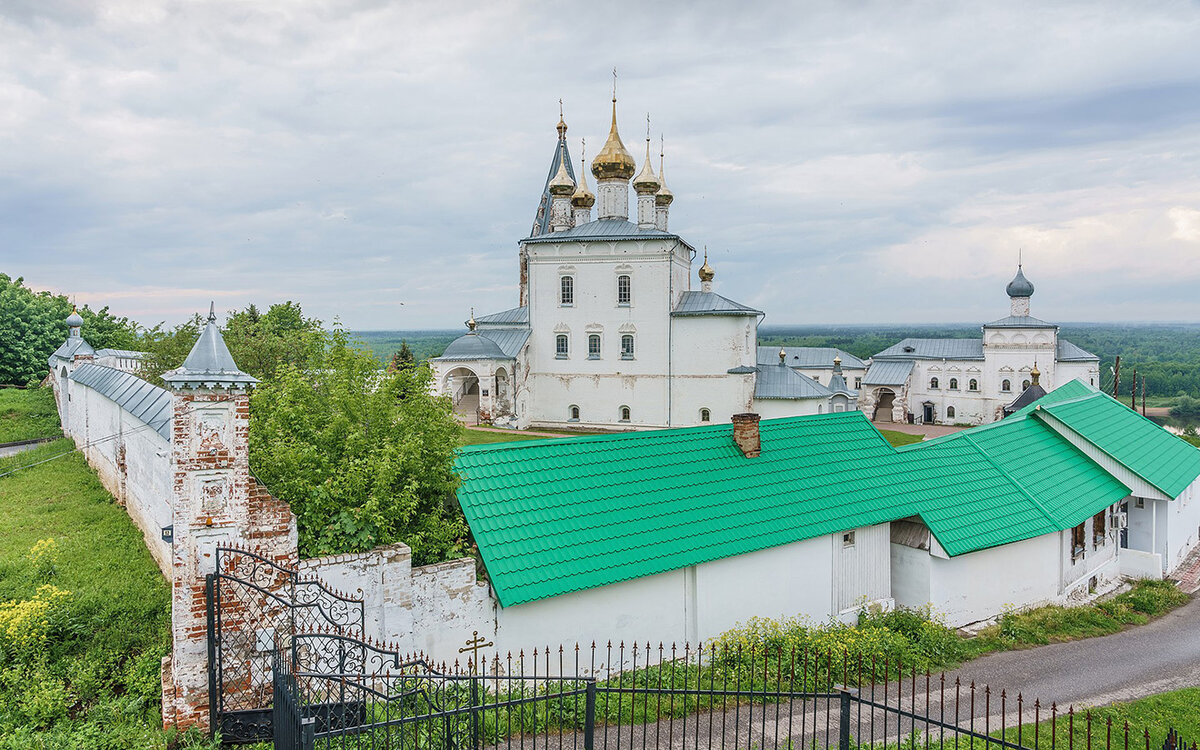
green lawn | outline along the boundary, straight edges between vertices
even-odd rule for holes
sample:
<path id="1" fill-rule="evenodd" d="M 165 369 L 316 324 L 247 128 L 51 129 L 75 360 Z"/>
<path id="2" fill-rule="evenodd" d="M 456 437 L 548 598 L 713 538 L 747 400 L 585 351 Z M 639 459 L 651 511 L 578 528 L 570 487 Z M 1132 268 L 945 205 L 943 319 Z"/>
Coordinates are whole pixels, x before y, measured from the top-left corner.
<path id="1" fill-rule="evenodd" d="M 542 434 L 530 434 L 514 430 L 504 430 L 486 427 L 473 427 L 466 430 L 463 438 L 462 445 L 473 445 L 544 439 L 551 437 L 575 437 L 585 435 L 611 434 L 602 432 L 589 431 L 571 432 L 558 432 L 536 431 Z"/>
<path id="2" fill-rule="evenodd" d="M 168 586 L 143 544 L 141 534 L 96 478 L 79 453 L 71 453 L 0 478 L 0 748 L 165 748 L 170 738 L 160 727 L 160 661 L 169 651 L 170 594 Z M 61 439 L 0 461 L 0 474 L 73 449 L 71 441 Z M 38 558 L 30 551 L 36 546 L 50 549 Z M 68 593 L 54 597 L 46 585 Z"/>
<path id="3" fill-rule="evenodd" d="M 14 388 L 0 389 L 0 443 L 5 443 L 31 439 L 61 436 L 59 422 L 53 395 L 49 388 L 20 389 Z"/>
<path id="4" fill-rule="evenodd" d="M 922 435 L 916 435 L 892 430 L 883 429 L 879 430 L 888 441 L 892 445 L 897 447 L 913 443 L 921 442 L 925 437 Z"/>

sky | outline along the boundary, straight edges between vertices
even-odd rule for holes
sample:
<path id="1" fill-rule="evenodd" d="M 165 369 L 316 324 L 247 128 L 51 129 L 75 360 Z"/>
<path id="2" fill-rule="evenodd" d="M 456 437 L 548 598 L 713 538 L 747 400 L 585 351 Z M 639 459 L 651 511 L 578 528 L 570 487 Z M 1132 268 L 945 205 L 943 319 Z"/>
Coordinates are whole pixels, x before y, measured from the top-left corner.
<path id="1" fill-rule="evenodd" d="M 1008 314 L 1004 290 L 1020 254 L 1035 286 L 1032 314 L 1055 321 L 1200 321 L 1200 4 L 1193 2 L 744 3 L 714 2 L 209 2 L 0 0 L 0 271 L 144 323 L 179 322 L 215 301 L 219 310 L 295 299 L 309 314 L 356 329 L 458 328 L 474 306 L 479 315 L 517 305 L 517 242 L 528 234 L 555 146 L 560 97 L 575 160 L 583 137 L 593 155 L 607 134 L 614 66 L 622 138 L 641 168 L 647 113 L 655 141 L 665 138 L 672 230 L 710 253 L 718 293 L 767 312 L 765 324 L 983 322 Z"/>

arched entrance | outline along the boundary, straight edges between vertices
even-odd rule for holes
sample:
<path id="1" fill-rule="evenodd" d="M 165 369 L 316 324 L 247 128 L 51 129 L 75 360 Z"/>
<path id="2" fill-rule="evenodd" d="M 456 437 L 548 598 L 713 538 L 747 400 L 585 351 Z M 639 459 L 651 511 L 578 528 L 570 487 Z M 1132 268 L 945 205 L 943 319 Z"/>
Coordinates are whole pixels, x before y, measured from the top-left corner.
<path id="1" fill-rule="evenodd" d="M 456 367 L 447 373 L 444 379 L 442 392 L 450 396 L 456 413 L 469 424 L 475 424 L 478 420 L 478 414 L 480 391 L 479 379 L 475 372 L 465 367 Z"/>
<path id="2" fill-rule="evenodd" d="M 873 421 L 882 422 L 893 422 L 893 407 L 896 395 L 894 391 L 889 388 L 881 388 L 876 391 L 875 398 L 876 403 Z"/>

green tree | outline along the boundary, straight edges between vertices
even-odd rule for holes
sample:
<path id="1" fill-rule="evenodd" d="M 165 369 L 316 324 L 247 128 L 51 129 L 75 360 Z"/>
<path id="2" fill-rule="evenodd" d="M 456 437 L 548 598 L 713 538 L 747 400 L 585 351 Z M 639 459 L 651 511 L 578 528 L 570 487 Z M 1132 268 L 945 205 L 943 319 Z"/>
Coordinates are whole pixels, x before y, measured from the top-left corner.
<path id="1" fill-rule="evenodd" d="M 22 277 L 12 278 L 0 272 L 0 384 L 24 384 L 31 380 L 44 378 L 48 372 L 47 359 L 67 337 L 69 332 L 65 320 L 72 310 L 72 304 L 66 296 L 34 291 L 25 286 Z M 105 306 L 96 312 L 85 306 L 78 311 L 84 320 L 82 335 L 95 348 L 135 348 L 140 336 L 139 326 L 125 317 L 114 317 Z"/>
<path id="2" fill-rule="evenodd" d="M 321 320 L 304 317 L 300 305 L 289 301 L 272 305 L 264 315 L 253 303 L 245 309 L 230 314 L 221 332 L 235 361 L 242 370 L 264 381 L 271 380 L 280 367 L 290 364 L 306 367 L 314 360 L 323 345 L 323 333 Z M 198 337 L 205 320 L 196 314 L 191 320 L 168 329 L 161 323 L 143 334 L 143 344 L 148 354 L 140 370 L 141 377 L 153 383 L 161 384 L 161 374 L 182 364 Z"/>
<path id="3" fill-rule="evenodd" d="M 255 390 L 251 398 L 250 457 L 255 474 L 278 497 L 288 502 L 298 517 L 300 555 L 307 557 L 368 550 L 382 544 L 404 542 L 412 548 L 414 564 L 427 564 L 465 554 L 467 527 L 453 495 L 458 481 L 451 467 L 462 429 L 447 398 L 431 395 L 428 366 L 381 372 L 373 355 L 351 342 L 345 332 L 337 328 L 326 336 L 325 345 L 308 368 L 287 363 Z"/>
<path id="4" fill-rule="evenodd" d="M 412 367 L 414 363 L 414 354 L 408 345 L 407 340 L 402 340 L 400 349 L 394 353 L 388 365 L 388 370 L 392 372 L 401 369 L 406 369 Z"/>

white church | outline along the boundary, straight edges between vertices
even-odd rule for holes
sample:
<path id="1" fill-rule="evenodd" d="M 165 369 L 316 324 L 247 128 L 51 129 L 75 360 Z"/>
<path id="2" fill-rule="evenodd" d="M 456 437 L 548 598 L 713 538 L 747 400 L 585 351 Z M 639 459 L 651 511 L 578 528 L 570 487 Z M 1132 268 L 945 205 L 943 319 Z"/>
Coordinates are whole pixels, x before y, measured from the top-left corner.
<path id="1" fill-rule="evenodd" d="M 715 273 L 705 258 L 698 272 L 700 290 L 692 289 L 692 262 L 698 257 L 695 247 L 668 228 L 673 195 L 667 187 L 661 155 L 658 173 L 652 168 L 649 137 L 640 171 L 619 137 L 614 96 L 612 123 L 606 144 L 591 163 L 597 194 L 590 192 L 585 172 L 575 175 L 566 140 L 567 125 L 559 118 L 557 145 L 532 232 L 520 242 L 519 307 L 467 321 L 468 332 L 451 343 L 440 357 L 431 360 L 437 390 L 450 396 L 467 420 L 490 421 L 521 427 L 583 427 L 619 430 L 686 426 L 729 421 L 734 413 L 753 411 L 769 418 L 855 410 L 858 395 L 840 368 L 845 360 L 858 380 L 867 369 L 861 361 L 835 349 L 785 349 L 763 355 L 757 348 L 757 329 L 765 313 L 714 293 L 712 286 Z M 637 205 L 634 220 L 629 215 L 631 181 Z"/>

